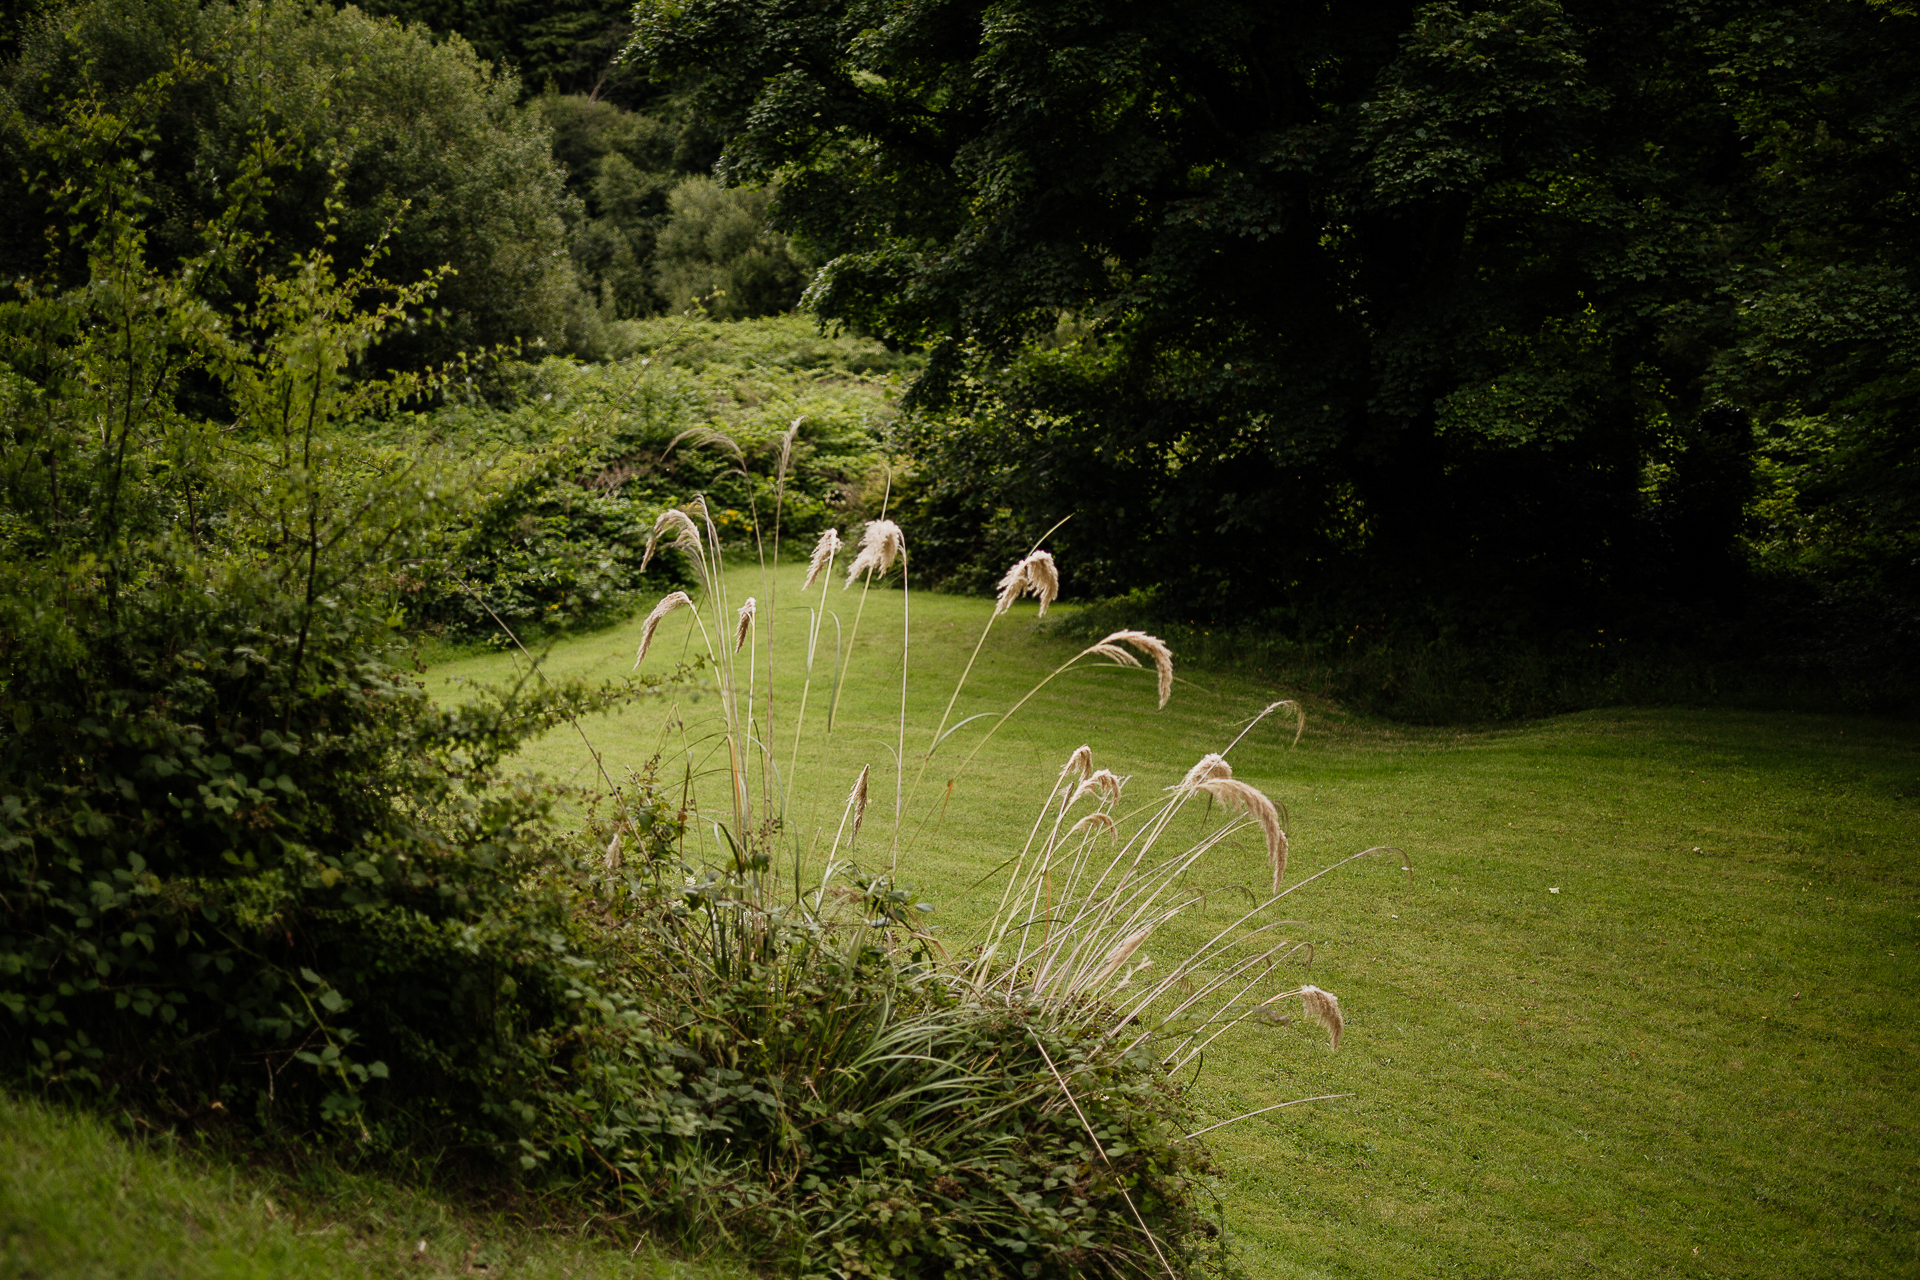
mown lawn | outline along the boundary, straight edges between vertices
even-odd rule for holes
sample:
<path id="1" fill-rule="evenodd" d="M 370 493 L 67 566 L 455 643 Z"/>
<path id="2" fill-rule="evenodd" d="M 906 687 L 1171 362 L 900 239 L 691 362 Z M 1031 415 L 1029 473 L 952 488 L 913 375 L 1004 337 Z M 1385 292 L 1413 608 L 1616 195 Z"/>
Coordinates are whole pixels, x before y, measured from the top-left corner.
<path id="1" fill-rule="evenodd" d="M 468 1202 L 329 1167 L 256 1168 L 198 1153 L 179 1153 L 131 1141 L 98 1119 L 0 1093 L 0 1280 L 177 1280 L 375 1280 L 380 1277 L 510 1276 L 528 1280 L 721 1280 L 746 1274 L 723 1266 L 703 1267 L 666 1259 L 652 1249 L 614 1248 L 574 1221 L 548 1220 L 535 1225 L 509 1205 L 487 1214 Z"/>
<path id="2" fill-rule="evenodd" d="M 1212 1133 L 1227 1217 L 1255 1276 L 1884 1276 L 1920 1274 L 1920 1107 L 1916 1106 L 1920 957 L 1920 737 L 1911 725 L 1860 719 L 1684 709 L 1614 709 L 1486 730 L 1410 730 L 1313 705 L 1298 747 L 1283 716 L 1268 720 L 1232 753 L 1237 773 L 1289 808 L 1294 881 L 1371 844 L 1395 844 L 1413 858 L 1411 879 L 1390 858 L 1355 861 L 1287 900 L 1299 935 L 1316 945 L 1310 980 L 1340 995 L 1349 1025 L 1337 1054 L 1312 1026 L 1250 1027 L 1214 1045 L 1193 1088 L 1210 1121 L 1298 1097 L 1349 1092 L 1353 1097 L 1279 1110 Z M 1085 741 L 1144 804 L 1283 690 L 1251 671 L 1187 671 L 1166 711 L 1155 711 L 1151 673 L 1096 667 L 1057 679 L 991 740 L 940 806 L 951 770 L 991 720 L 974 721 L 943 745 L 901 824 L 900 872 L 939 907 L 933 919 L 956 945 L 993 905 L 983 877 L 1018 844 L 1066 754 Z M 831 824 L 860 765 L 874 765 L 875 797 L 861 851 L 868 867 L 887 862 L 900 676 L 900 591 L 876 589 L 867 602 L 834 735 L 821 737 L 834 625 L 829 623 L 793 787 L 792 834 Z M 669 787 L 715 768 L 711 697 L 640 706 L 583 727 L 616 778 L 652 759 Z M 907 786 L 988 609 L 980 601 L 913 593 Z M 1038 630 L 1026 604 L 995 627 L 953 718 L 1006 707 L 1073 649 Z M 773 665 L 772 740 L 786 769 L 801 649 L 796 566 L 777 574 L 785 618 L 773 619 L 759 570 L 735 570 L 729 592 L 760 596 L 759 706 Z M 638 623 L 556 645 L 545 661 L 553 673 L 618 675 L 631 665 Z M 461 697 L 460 679 L 510 679 L 520 660 L 502 653 L 443 662 L 426 677 L 438 696 Z M 596 770 L 579 734 L 567 729 L 534 746 L 528 763 L 590 784 Z M 1249 834 L 1209 864 L 1208 885 L 1260 884 L 1265 852 Z M 1153 947 L 1163 964 L 1246 900 L 1228 891 Z M 693 635 L 684 611 L 666 622 L 647 669 L 670 669 Z M 834 589 L 826 602 L 850 628 L 858 593 Z M 1194 808 L 1189 830 L 1219 819 Z"/>

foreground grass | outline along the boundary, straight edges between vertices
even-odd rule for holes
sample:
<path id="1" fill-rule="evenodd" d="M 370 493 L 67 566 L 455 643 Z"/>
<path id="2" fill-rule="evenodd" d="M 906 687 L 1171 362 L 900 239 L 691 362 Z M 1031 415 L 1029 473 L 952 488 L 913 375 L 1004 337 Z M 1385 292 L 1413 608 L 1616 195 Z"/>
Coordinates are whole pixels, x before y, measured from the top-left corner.
<path id="1" fill-rule="evenodd" d="M 1303 742 L 1272 720 L 1233 752 L 1237 773 L 1290 807 L 1294 881 L 1369 844 L 1398 844 L 1413 855 L 1414 876 L 1372 859 L 1340 869 L 1288 901 L 1316 950 L 1310 980 L 1340 993 L 1350 1024 L 1337 1055 L 1310 1026 L 1251 1027 L 1210 1050 L 1193 1096 L 1212 1120 L 1307 1095 L 1354 1095 L 1240 1121 L 1209 1136 L 1224 1170 L 1218 1188 L 1248 1267 L 1257 1276 L 1882 1276 L 1920 1273 L 1920 1140 L 1914 1095 L 1920 1036 L 1920 743 L 1911 725 L 1857 719 L 1677 709 L 1598 711 L 1491 731 L 1409 730 L 1315 706 Z M 961 775 L 942 818 L 921 823 L 984 720 L 944 745 L 901 830 L 900 875 L 925 888 L 954 944 L 992 908 L 981 878 L 1020 841 L 1061 760 L 1083 740 L 1146 801 L 1281 691 L 1255 678 L 1208 672 L 1156 713 L 1148 672 L 1071 672 L 1034 699 Z M 861 861 L 887 862 L 899 672 L 899 592 L 871 596 L 833 738 L 809 732 L 792 787 L 803 863 L 808 832 L 835 819 L 852 774 L 871 762 L 877 781 Z M 907 783 L 986 612 L 979 602 L 915 594 Z M 652 759 L 672 786 L 714 767 L 707 701 L 635 710 L 585 726 L 614 773 Z M 995 630 L 954 717 L 1005 707 L 1070 651 L 1032 628 L 1029 608 Z M 736 571 L 731 590 L 762 598 L 761 690 L 775 667 L 774 741 L 787 759 L 799 627 L 768 627 L 768 586 L 756 571 Z M 630 666 L 636 626 L 561 644 L 546 659 L 555 672 L 615 674 Z M 529 763 L 588 783 L 595 769 L 579 735 L 566 731 L 536 745 Z M 461 679 L 508 677 L 517 660 L 497 655 L 446 664 L 427 677 L 440 696 L 460 697 Z M 1220 853 L 1207 882 L 1259 884 L 1263 854 L 1252 837 Z M 1227 894 L 1158 945 L 1166 959 L 1245 899 Z M 685 638 L 665 628 L 648 665 L 670 666 Z M 817 681 L 808 725 L 824 722 L 824 677 Z M 776 585 L 791 606 L 798 571 L 781 569 Z M 850 628 L 855 593 L 828 601 Z"/>
<path id="2" fill-rule="evenodd" d="M 538 1231 L 388 1182 L 315 1169 L 301 1175 L 250 1170 L 201 1156 L 180 1155 L 130 1142 L 95 1118 L 0 1094 L 0 1278 L 107 1277 L 225 1280 L 296 1276 L 308 1280 L 352 1280 L 388 1276 L 503 1275 L 538 1278 L 654 1277 L 660 1280 L 716 1280 L 739 1273 L 672 1262 L 645 1248 L 632 1252 L 575 1232 Z"/>

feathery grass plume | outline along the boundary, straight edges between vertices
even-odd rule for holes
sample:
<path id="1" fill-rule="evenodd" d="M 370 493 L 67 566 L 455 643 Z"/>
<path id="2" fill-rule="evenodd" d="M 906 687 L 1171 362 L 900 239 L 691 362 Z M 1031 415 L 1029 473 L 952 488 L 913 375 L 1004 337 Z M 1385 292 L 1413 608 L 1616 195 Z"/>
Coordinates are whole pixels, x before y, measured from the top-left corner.
<path id="1" fill-rule="evenodd" d="M 1177 789 L 1186 790 L 1196 790 L 1207 781 L 1232 777 L 1232 768 L 1219 753 L 1209 753 L 1194 765 L 1183 778 Z"/>
<path id="2" fill-rule="evenodd" d="M 792 452 L 799 431 L 806 419 L 803 415 L 791 421 L 789 429 L 778 437 L 779 447 L 776 471 L 776 483 L 783 482 L 791 466 Z"/>
<path id="3" fill-rule="evenodd" d="M 1084 653 L 1107 658 L 1117 665 L 1137 668 L 1143 665 L 1131 651 L 1116 645 L 1100 643 L 1089 647 Z"/>
<path id="4" fill-rule="evenodd" d="M 1332 1049 L 1337 1050 L 1343 1029 L 1343 1020 L 1337 997 L 1331 993 L 1312 985 L 1303 985 L 1300 990 L 1305 1015 L 1329 1031 Z"/>
<path id="5" fill-rule="evenodd" d="M 1092 770 L 1092 758 L 1090 744 L 1083 744 L 1070 755 L 1059 776 L 1059 780 L 1063 780 L 1073 773 L 1083 780 Z"/>
<path id="6" fill-rule="evenodd" d="M 634 665 L 636 669 L 648 652 L 659 623 L 669 614 L 680 608 L 692 606 L 691 598 L 683 591 L 674 591 L 659 601 L 643 622 L 642 635 Z"/>
<path id="7" fill-rule="evenodd" d="M 1106 648 L 1123 642 L 1131 645 L 1151 658 L 1155 666 L 1158 679 L 1158 706 L 1163 709 L 1171 696 L 1173 677 L 1173 656 L 1169 647 L 1160 639 L 1142 631 L 1122 630 L 1110 634 L 1084 652 L 1104 654 Z"/>
<path id="8" fill-rule="evenodd" d="M 865 525 L 858 553 L 849 566 L 844 586 L 849 589 L 861 573 L 870 569 L 877 575 L 885 573 L 904 550 L 904 536 L 899 526 L 891 520 L 877 519 Z"/>
<path id="9" fill-rule="evenodd" d="M 1039 600 L 1039 616 L 1044 617 L 1048 607 L 1058 597 L 1059 587 L 1058 570 L 1052 555 L 1044 551 L 1036 551 L 1014 563 L 997 585 L 997 599 L 993 617 L 1003 615 L 1022 594 L 1031 593 Z"/>
<path id="10" fill-rule="evenodd" d="M 802 586 L 802 592 L 809 590 L 822 571 L 843 546 L 837 529 L 829 528 L 821 535 L 810 557 L 806 576 Z"/>
<path id="11" fill-rule="evenodd" d="M 1108 769 L 1102 768 L 1085 776 L 1069 801 L 1069 808 L 1085 795 L 1101 791 L 1105 791 L 1112 803 L 1117 804 L 1127 779 L 1114 774 Z"/>
<path id="12" fill-rule="evenodd" d="M 658 518 L 648 538 L 641 566 L 641 573 L 645 571 L 662 536 L 671 529 L 674 534 L 670 546 L 698 555 L 703 552 L 703 543 L 697 526 L 685 510 L 675 508 L 665 511 Z"/>
<path id="13" fill-rule="evenodd" d="M 862 769 L 849 794 L 847 804 L 852 814 L 852 836 L 857 837 L 867 809 L 869 798 L 868 785 L 871 765 L 865 765 Z"/>
<path id="14" fill-rule="evenodd" d="M 1090 828 L 1100 828 L 1111 834 L 1117 835 L 1119 829 L 1110 814 L 1103 810 L 1097 810 L 1084 816 L 1069 829 L 1068 836 L 1070 837 Z"/>
<path id="15" fill-rule="evenodd" d="M 997 598 L 993 616 L 997 617 L 1005 613 L 1024 591 L 1027 584 L 1027 559 L 1023 558 L 1014 563 L 1006 572 L 997 585 Z"/>
<path id="16" fill-rule="evenodd" d="M 756 610 L 756 599 L 750 595 L 739 608 L 737 612 L 735 644 L 734 652 L 737 654 L 745 644 L 753 627 Z"/>
<path id="17" fill-rule="evenodd" d="M 1103 985 L 1117 974 L 1120 969 L 1147 939 L 1157 926 L 1150 923 L 1125 937 L 1112 948 L 1103 959 L 1100 967 L 1085 985 L 1095 988 Z"/>
<path id="18" fill-rule="evenodd" d="M 1259 824 L 1266 838 L 1270 864 L 1273 873 L 1272 892 L 1277 894 L 1285 872 L 1288 850 L 1288 842 L 1275 806 L 1264 794 L 1248 784 L 1230 777 L 1212 777 L 1197 783 L 1198 787 L 1221 801 L 1223 805 L 1243 809 Z"/>
<path id="19" fill-rule="evenodd" d="M 1059 595 L 1059 576 L 1057 566 L 1051 552 L 1037 551 L 1028 557 L 1027 576 L 1030 590 L 1039 602 L 1038 616 L 1044 617 L 1049 606 Z"/>

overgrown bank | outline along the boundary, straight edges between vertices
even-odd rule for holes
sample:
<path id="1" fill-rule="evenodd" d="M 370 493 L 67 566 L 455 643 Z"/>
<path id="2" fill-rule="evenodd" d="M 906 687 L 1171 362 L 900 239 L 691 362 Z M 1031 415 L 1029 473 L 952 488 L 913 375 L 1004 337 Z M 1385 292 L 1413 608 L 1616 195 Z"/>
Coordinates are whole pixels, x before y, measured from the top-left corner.
<path id="1" fill-rule="evenodd" d="M 365 355 L 419 313 L 435 279 L 395 284 L 316 248 L 286 260 L 252 223 L 279 172 L 304 158 L 293 140 L 261 147 L 191 251 L 156 253 L 146 218 L 153 116 L 209 73 L 185 63 L 142 83 L 126 117 L 83 98 L 28 135 L 38 153 L 61 158 L 62 248 L 86 266 L 75 281 L 53 268 L 0 307 L 6 401 L 0 619 L 6 710 L 0 733 L 0 1065 L 13 1081 L 120 1110 L 158 1130 L 317 1152 L 378 1167 L 443 1165 L 569 1202 L 621 1233 L 693 1237 L 807 1274 L 1123 1275 L 1206 1269 L 1220 1257 L 1201 1182 L 1208 1162 L 1156 1057 L 1112 1035 L 1092 1007 L 1013 992 L 987 998 L 933 963 L 899 890 L 850 866 L 850 899 L 773 878 L 779 822 L 733 809 L 727 855 L 700 844 L 724 810 L 640 772 L 569 787 L 518 774 L 511 756 L 541 732 L 693 685 L 696 670 L 597 682 L 525 680 L 443 707 L 394 663 L 410 599 L 476 568 L 467 532 L 538 529 L 537 509 L 502 517 L 498 477 L 520 464 L 471 447 L 480 432 L 538 443 L 516 483 L 568 487 L 562 519 L 634 519 L 629 507 L 594 505 L 594 490 L 636 485 L 701 389 L 640 356 L 629 368 L 539 368 L 518 412 L 440 408 L 424 428 L 411 410 L 465 399 L 461 365 L 376 375 Z M 863 450 L 870 438 L 803 396 L 777 441 L 774 506 L 804 526 L 822 519 L 810 441 Z M 706 545 L 718 553 L 723 495 L 749 450 L 707 427 L 677 444 L 721 446 L 700 511 Z M 770 374 L 734 370 L 735 413 L 769 412 Z M 741 705 L 728 649 L 717 650 L 721 701 Z M 766 488 L 742 474 L 738 492 L 756 530 Z M 586 425 L 577 454 L 551 440 L 555 420 Z M 464 412 L 463 431 L 435 436 L 431 424 Z M 711 339 L 666 329 L 657 344 Z"/>

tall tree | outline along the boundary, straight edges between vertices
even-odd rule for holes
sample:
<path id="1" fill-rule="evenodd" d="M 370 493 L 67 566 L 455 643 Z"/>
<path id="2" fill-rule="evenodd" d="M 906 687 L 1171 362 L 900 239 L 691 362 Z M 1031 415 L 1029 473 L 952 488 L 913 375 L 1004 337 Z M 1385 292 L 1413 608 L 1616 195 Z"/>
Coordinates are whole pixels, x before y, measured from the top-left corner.
<path id="1" fill-rule="evenodd" d="M 834 255 L 809 294 L 819 315 L 932 351 L 916 403 L 974 410 L 972 437 L 930 431 L 921 443 L 949 460 L 949 508 L 982 485 L 1033 526 L 1079 512 L 1060 538 L 1078 549 L 1083 589 L 1162 588 L 1219 613 L 1284 608 L 1321 621 L 1392 601 L 1551 627 L 1590 619 L 1598 602 L 1721 584 L 1748 483 L 1748 404 L 1706 412 L 1741 384 L 1723 373 L 1743 334 L 1742 290 L 1779 228 L 1726 66 L 1730 41 L 1758 21 L 1753 6 L 1677 0 L 1489 0 L 1418 5 L 1366 0 L 1287 6 L 1220 0 L 1176 6 L 1058 0 L 788 3 L 784 0 L 680 0 L 639 6 L 632 56 L 657 74 L 698 79 L 699 104 L 730 133 L 721 171 L 733 182 L 781 182 L 776 222 Z M 1767 10 L 1818 27 L 1828 11 L 1879 21 L 1862 3 L 1801 4 Z"/>
<path id="2" fill-rule="evenodd" d="M 542 121 L 518 105 L 518 81 L 482 64 L 468 45 L 361 13 L 284 0 L 245 5 L 216 0 L 77 0 L 30 24 L 18 58 L 0 66 L 0 198 L 13 216 L 0 225 L 0 270 L 10 279 L 51 277 L 68 286 L 85 279 L 85 257 L 61 244 L 57 189 L 72 176 L 30 148 L 33 132 L 63 118 L 68 98 L 87 98 L 119 114 L 131 112 L 141 84 L 173 67 L 184 71 L 176 90 L 150 106 L 152 187 L 142 214 L 156 262 L 166 269 L 191 252 L 224 203 L 233 175 L 267 139 L 292 142 L 259 213 L 282 266 L 325 243 L 338 259 L 355 262 L 376 251 L 389 275 L 412 282 L 450 265 L 431 308 L 384 346 L 380 359 L 414 364 L 517 339 L 557 346 L 563 342 L 578 289 L 564 255 L 566 196 Z M 243 296 L 250 283 L 238 277 L 230 285 Z"/>

